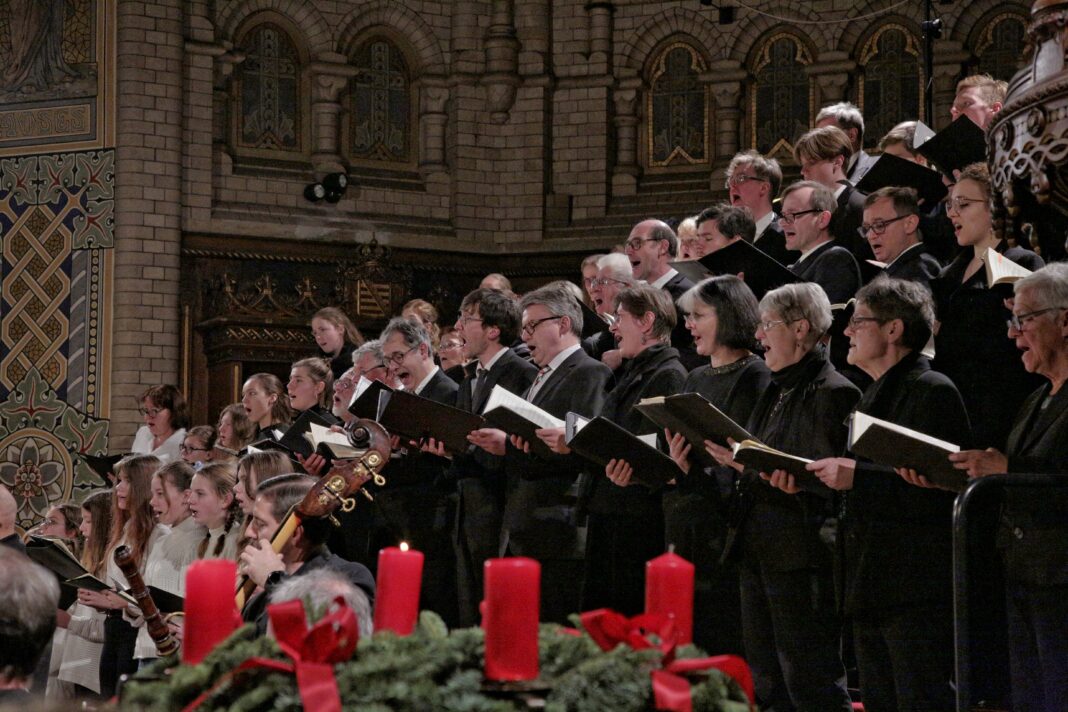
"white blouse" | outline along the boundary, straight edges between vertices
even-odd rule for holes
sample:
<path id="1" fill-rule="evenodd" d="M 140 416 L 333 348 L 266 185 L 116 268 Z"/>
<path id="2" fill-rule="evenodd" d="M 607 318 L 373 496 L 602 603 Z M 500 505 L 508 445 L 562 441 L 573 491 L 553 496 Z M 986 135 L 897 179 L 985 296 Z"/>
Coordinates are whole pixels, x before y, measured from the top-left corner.
<path id="1" fill-rule="evenodd" d="M 185 437 L 187 431 L 183 428 L 177 430 L 157 448 L 153 448 L 154 437 L 147 425 L 142 425 L 137 431 L 130 453 L 144 455 L 153 455 L 159 458 L 163 464 L 175 461 L 181 457 L 179 448 Z"/>

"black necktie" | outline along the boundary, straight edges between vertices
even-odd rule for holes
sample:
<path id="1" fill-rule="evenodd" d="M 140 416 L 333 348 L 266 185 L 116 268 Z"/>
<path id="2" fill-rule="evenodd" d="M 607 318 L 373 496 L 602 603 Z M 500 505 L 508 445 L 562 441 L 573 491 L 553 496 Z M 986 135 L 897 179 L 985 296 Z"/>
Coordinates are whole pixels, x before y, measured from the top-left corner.
<path id="1" fill-rule="evenodd" d="M 483 396 L 483 392 L 488 370 L 478 365 L 476 372 L 476 377 L 474 382 L 472 402 L 472 411 L 477 413 L 479 404 Z"/>

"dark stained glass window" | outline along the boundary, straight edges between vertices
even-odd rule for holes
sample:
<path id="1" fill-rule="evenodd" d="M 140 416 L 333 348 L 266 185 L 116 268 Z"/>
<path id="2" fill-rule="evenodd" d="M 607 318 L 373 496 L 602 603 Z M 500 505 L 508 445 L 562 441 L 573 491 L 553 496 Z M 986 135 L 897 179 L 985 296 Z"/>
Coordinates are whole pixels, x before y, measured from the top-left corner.
<path id="1" fill-rule="evenodd" d="M 692 47 L 684 44 L 675 44 L 665 49 L 655 64 L 651 78 L 648 102 L 648 154 L 650 167 L 661 167 L 707 163 L 709 159 L 708 139 L 709 101 L 708 87 L 700 83 L 699 74 L 705 67 L 703 60 Z"/>
<path id="2" fill-rule="evenodd" d="M 378 38 L 364 44 L 356 53 L 353 61 L 359 73 L 352 79 L 351 105 L 350 151 L 353 159 L 395 163 L 407 163 L 412 160 L 411 121 L 412 102 L 408 67 L 399 49 L 387 40 Z"/>
<path id="3" fill-rule="evenodd" d="M 877 145 L 880 138 L 902 120 L 922 118 L 922 83 L 919 46 L 912 34 L 903 26 L 892 24 L 878 30 L 866 43 L 859 59 L 863 69 L 859 86 L 859 103 L 865 119 L 864 146 L 869 148 Z"/>
<path id="4" fill-rule="evenodd" d="M 751 94 L 751 145 L 765 156 L 792 151 L 793 143 L 811 126 L 811 103 L 809 79 L 805 72 L 805 66 L 811 63 L 811 56 L 797 38 L 786 33 L 772 36 L 763 46 L 754 64 L 754 82 Z"/>
<path id="5" fill-rule="evenodd" d="M 978 72 L 989 74 L 997 79 L 1009 81 L 1019 69 L 1022 63 L 1026 42 L 1025 23 L 1022 17 L 1013 13 L 1006 13 L 994 18 L 980 35 L 975 50 L 979 59 Z"/>
<path id="6" fill-rule="evenodd" d="M 300 107 L 300 57 L 294 44 L 287 33 L 276 25 L 265 23 L 256 27 L 245 36 L 242 43 L 247 56 L 239 68 L 238 121 L 237 139 L 239 146 L 256 149 L 300 151 L 301 122 Z"/>

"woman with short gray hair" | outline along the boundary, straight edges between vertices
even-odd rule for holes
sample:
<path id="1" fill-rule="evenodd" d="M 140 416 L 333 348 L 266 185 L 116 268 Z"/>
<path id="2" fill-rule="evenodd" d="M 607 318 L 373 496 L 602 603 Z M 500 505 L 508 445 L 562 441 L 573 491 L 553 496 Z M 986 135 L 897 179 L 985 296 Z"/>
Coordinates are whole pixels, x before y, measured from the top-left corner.
<path id="1" fill-rule="evenodd" d="M 754 673 L 758 697 L 771 709 L 851 710 L 839 648 L 839 628 L 835 613 L 833 577 L 829 551 L 819 535 L 823 524 L 834 515 L 831 492 L 786 494 L 780 487 L 796 492 L 793 476 L 781 471 L 757 474 L 735 463 L 730 450 L 708 442 L 707 448 L 723 466 L 732 466 L 741 473 L 741 497 L 749 502 L 737 529 L 741 556 L 740 585 L 743 631 L 746 654 Z M 798 456 L 813 459 L 835 456 L 844 450 L 847 435 L 845 420 L 859 399 L 860 391 L 835 370 L 821 341 L 832 322 L 829 300 L 817 284 L 790 284 L 768 292 L 761 302 L 756 337 L 762 344 L 772 381 L 756 403 L 746 429 L 767 446 Z"/>

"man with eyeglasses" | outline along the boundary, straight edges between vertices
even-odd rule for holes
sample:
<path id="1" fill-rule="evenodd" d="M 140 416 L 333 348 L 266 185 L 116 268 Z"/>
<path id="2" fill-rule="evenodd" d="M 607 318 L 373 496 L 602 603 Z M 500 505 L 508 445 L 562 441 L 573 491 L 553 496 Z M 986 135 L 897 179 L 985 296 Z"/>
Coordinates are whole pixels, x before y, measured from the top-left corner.
<path id="1" fill-rule="evenodd" d="M 454 453 L 448 475 L 456 484 L 459 499 L 455 527 L 457 592 L 460 626 L 478 625 L 478 605 L 483 593 L 483 567 L 486 560 L 497 556 L 503 512 L 504 486 L 503 459 L 472 445 L 466 452 Z M 465 356 L 472 360 L 457 393 L 456 408 L 474 413 L 482 413 L 493 386 L 498 385 L 520 395 L 529 388 L 539 369 L 507 346 L 515 341 L 520 331 L 521 315 L 516 297 L 502 291 L 480 288 L 464 296 L 456 323 L 456 331 L 465 341 Z"/>
<path id="2" fill-rule="evenodd" d="M 625 254 L 613 253 L 600 257 L 596 263 L 597 273 L 591 284 L 591 293 L 596 313 L 614 318 L 615 298 L 621 289 L 635 284 L 630 262 Z M 583 347 L 590 356 L 601 361 L 614 371 L 621 365 L 623 359 L 616 346 L 616 340 L 611 331 L 606 330 L 589 337 L 583 341 Z"/>
<path id="3" fill-rule="evenodd" d="M 375 508 L 384 522 L 382 546 L 398 545 L 403 541 L 425 555 L 421 595 L 421 607 L 436 611 L 452 628 L 457 622 L 456 603 L 455 558 L 452 542 L 452 526 L 455 516 L 455 499 L 442 485 L 447 482 L 445 474 L 450 462 L 439 454 L 422 451 L 418 445 L 397 443 L 401 446 L 384 471 L 387 483 L 375 496 Z M 404 389 L 424 398 L 451 406 L 455 405 L 458 386 L 434 362 L 430 336 L 421 323 L 395 316 L 380 334 L 383 356 L 391 377 L 399 382 Z"/>
<path id="4" fill-rule="evenodd" d="M 871 259 L 873 255 L 867 242 L 859 237 L 856 230 L 862 222 L 864 195 L 858 192 L 846 177 L 846 170 L 853 152 L 853 148 L 848 136 L 840 129 L 834 126 L 813 129 L 798 139 L 794 147 L 794 157 L 800 165 L 803 178 L 821 184 L 831 191 L 835 200 L 835 207 L 829 227 L 830 232 L 841 246 L 848 249 L 858 261 Z"/>
<path id="5" fill-rule="evenodd" d="M 854 295 L 861 283 L 860 271 L 856 259 L 847 249 L 838 245 L 830 233 L 829 226 L 836 204 L 832 192 L 822 184 L 812 181 L 800 181 L 789 186 L 784 193 L 782 205 L 783 210 L 780 222 L 783 226 L 787 249 L 800 251 L 800 258 L 788 268 L 802 280 L 819 284 L 825 291 L 832 304 L 847 302 Z"/>
<path id="6" fill-rule="evenodd" d="M 755 222 L 755 232 L 754 245 L 785 266 L 797 260 L 798 253 L 786 249 L 784 235 L 773 207 L 773 201 L 778 194 L 782 183 L 782 172 L 779 163 L 774 159 L 766 158 L 753 149 L 734 155 L 727 169 L 725 186 L 728 191 L 730 205 L 748 208 Z"/>
<path id="7" fill-rule="evenodd" d="M 870 244 L 877 260 L 885 264 L 885 273 L 891 277 L 928 284 L 938 276 L 941 266 L 936 258 L 927 252 L 919 232 L 920 216 L 916 189 L 904 187 L 885 187 L 874 192 L 865 199 L 864 218 L 860 228 L 861 234 Z"/>
<path id="8" fill-rule="evenodd" d="M 574 499 L 576 482 L 583 465 L 577 455 L 553 455 L 545 458 L 529 452 L 529 445 L 496 429 L 488 428 L 470 434 L 468 439 L 487 452 L 503 457 L 506 486 L 500 555 L 530 556 L 541 562 L 541 621 L 564 623 L 569 615 L 579 609 L 584 551 L 584 531 L 575 522 Z M 521 394 L 526 400 L 562 420 L 570 410 L 590 418 L 601 410 L 612 370 L 587 355 L 579 345 L 583 315 L 579 304 L 568 288 L 554 282 L 525 295 L 521 301 L 523 337 L 539 370 L 531 387 Z"/>
<path id="9" fill-rule="evenodd" d="M 647 219 L 634 226 L 626 243 L 626 254 L 631 263 L 634 279 L 668 291 L 673 301 L 677 300 L 694 285 L 691 281 L 668 264 L 678 256 L 678 240 L 674 231 L 663 221 L 656 219 Z M 696 354 L 692 336 L 684 325 L 684 316 L 676 306 L 678 320 L 671 336 L 671 343 L 679 352 L 682 363 L 689 371 L 704 363 L 704 359 Z"/>

